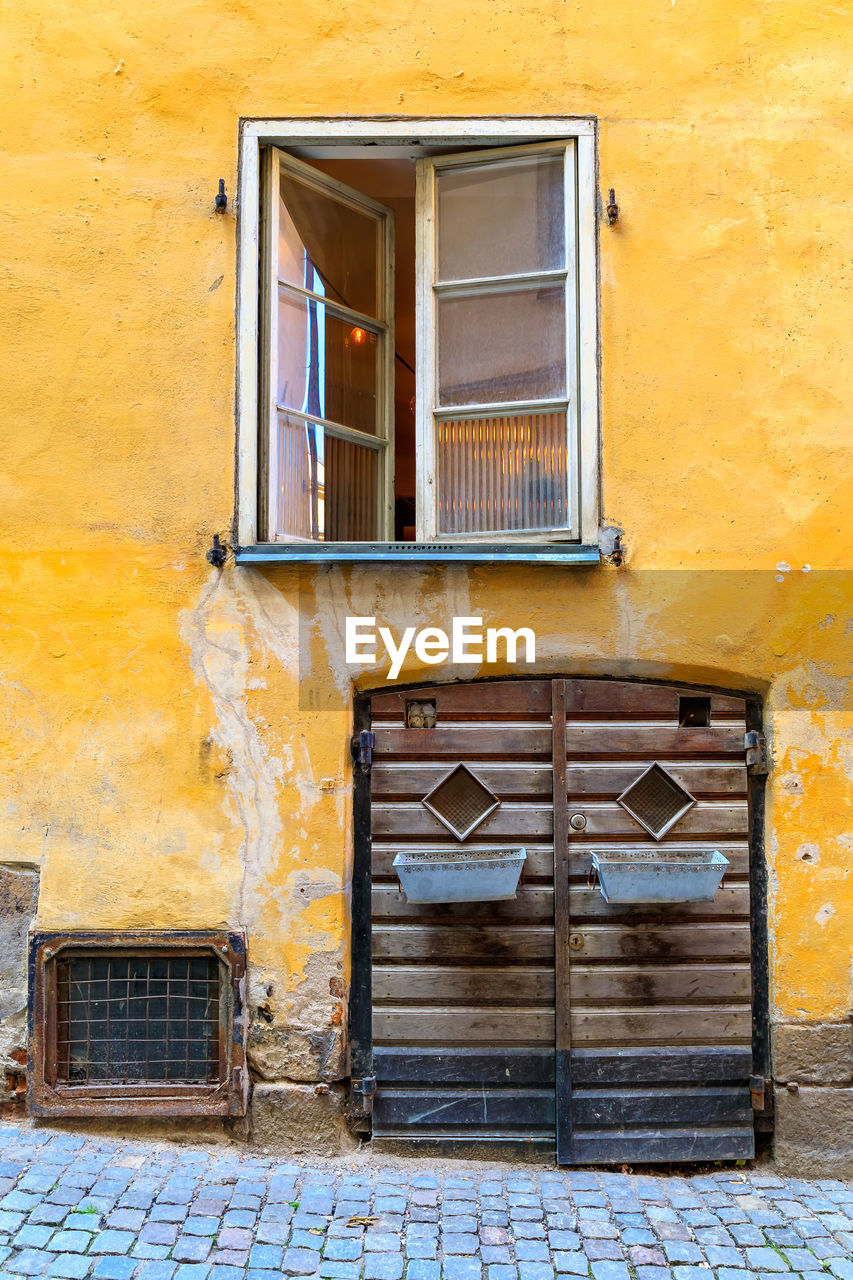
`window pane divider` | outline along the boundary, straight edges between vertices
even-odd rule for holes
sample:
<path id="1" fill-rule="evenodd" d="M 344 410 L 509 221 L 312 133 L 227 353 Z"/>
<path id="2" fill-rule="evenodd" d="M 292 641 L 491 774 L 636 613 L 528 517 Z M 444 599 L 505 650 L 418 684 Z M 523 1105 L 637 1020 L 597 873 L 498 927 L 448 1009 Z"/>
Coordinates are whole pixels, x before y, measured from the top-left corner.
<path id="1" fill-rule="evenodd" d="M 479 418 L 504 417 L 510 415 L 517 415 L 567 411 L 570 402 L 567 397 L 553 399 L 486 403 L 446 405 L 436 406 L 433 412 L 436 419 Z"/>
<path id="2" fill-rule="evenodd" d="M 568 272 L 566 267 L 547 271 L 440 281 L 435 281 L 433 285 L 436 294 L 449 295 L 462 294 L 478 290 L 488 293 L 499 292 L 511 292 L 538 285 L 546 286 L 566 282 Z"/>
<path id="3" fill-rule="evenodd" d="M 278 278 L 279 289 L 284 289 L 308 300 L 316 302 L 326 307 L 335 316 L 354 323 L 379 335 L 386 334 L 388 326 L 384 322 L 360 312 L 334 300 L 291 283 Z"/>
<path id="4" fill-rule="evenodd" d="M 387 442 L 384 438 L 367 434 L 355 429 L 291 407 L 279 404 L 277 408 L 279 413 L 295 417 L 307 422 L 321 426 L 327 434 L 360 445 L 370 447 L 378 452 L 386 448 Z"/>

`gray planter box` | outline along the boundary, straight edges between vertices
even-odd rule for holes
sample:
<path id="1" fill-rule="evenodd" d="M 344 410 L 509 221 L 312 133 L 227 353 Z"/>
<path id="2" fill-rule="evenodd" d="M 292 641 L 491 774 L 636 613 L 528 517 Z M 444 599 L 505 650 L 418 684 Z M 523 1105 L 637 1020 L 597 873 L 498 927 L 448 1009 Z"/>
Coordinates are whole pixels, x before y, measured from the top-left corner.
<path id="1" fill-rule="evenodd" d="M 396 855 L 393 864 L 408 903 L 445 903 L 507 900 L 515 897 L 522 867 L 526 858 L 526 850 L 522 848 L 459 851 L 441 850 L 402 852 Z"/>
<path id="2" fill-rule="evenodd" d="M 662 850 L 635 850 L 623 852 L 592 852 L 592 862 L 604 900 L 614 903 L 647 903 L 708 902 L 714 899 L 729 861 L 717 850 L 667 852 Z"/>

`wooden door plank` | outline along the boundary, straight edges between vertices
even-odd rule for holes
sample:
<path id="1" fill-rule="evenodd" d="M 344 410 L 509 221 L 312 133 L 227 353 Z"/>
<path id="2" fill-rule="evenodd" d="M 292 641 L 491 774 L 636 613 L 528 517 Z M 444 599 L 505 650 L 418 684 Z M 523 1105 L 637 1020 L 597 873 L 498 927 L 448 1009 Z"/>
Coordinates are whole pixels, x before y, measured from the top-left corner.
<path id="1" fill-rule="evenodd" d="M 751 1124 L 742 1128 L 672 1128 L 624 1130 L 615 1135 L 610 1131 L 596 1132 L 588 1130 L 577 1131 L 575 1135 L 575 1158 L 578 1163 L 591 1164 L 603 1163 L 686 1162 L 720 1160 L 751 1159 L 754 1155 L 754 1135 Z"/>
<path id="2" fill-rule="evenodd" d="M 585 1005 L 626 1004 L 636 1003 L 646 1005 L 664 1002 L 672 1004 L 683 1002 L 711 1003 L 715 999 L 726 1005 L 750 1001 L 751 977 L 749 962 L 719 964 L 664 964 L 645 966 L 631 963 L 620 965 L 584 965 L 575 961 L 572 968 L 572 998 L 576 1009 Z M 374 982 L 383 982 L 376 974 L 384 974 L 387 970 L 374 970 Z"/>
<path id="3" fill-rule="evenodd" d="M 750 932 L 748 924 L 731 925 L 696 923 L 689 925 L 641 925 L 633 927 L 622 925 L 585 925 L 577 934 L 581 941 L 574 955 L 578 961 L 613 959 L 642 961 L 659 958 L 674 961 L 717 958 L 750 959 Z"/>
<path id="4" fill-rule="evenodd" d="M 376 1095 L 375 1114 L 380 1126 L 403 1126 L 428 1130 L 435 1127 L 496 1125 L 526 1130 L 553 1129 L 555 1105 L 553 1090 L 516 1087 L 511 1090 L 486 1089 L 432 1090 L 396 1090 L 386 1087 Z"/>
<path id="5" fill-rule="evenodd" d="M 493 961 L 497 963 L 511 964 L 552 960 L 554 952 L 554 928 L 519 925 L 509 931 L 499 926 L 447 926 L 387 925 L 374 928 L 374 961 L 390 960 L 423 964 L 440 963 L 452 954 L 460 961 Z"/>
<path id="6" fill-rule="evenodd" d="M 690 837 L 748 834 L 748 807 L 746 802 L 710 801 L 699 801 L 681 817 L 671 831 L 671 838 L 681 840 Z M 586 826 L 583 832 L 583 840 L 607 838 L 625 838 L 627 842 L 641 844 L 646 834 L 640 824 L 620 804 L 597 800 L 570 807 L 582 813 L 586 820 Z M 655 847 L 663 849 L 666 845 L 666 840 L 656 843 Z"/>
<path id="7" fill-rule="evenodd" d="M 620 724 L 606 723 L 569 723 L 566 727 L 566 749 L 569 756 L 582 757 L 631 755 L 653 760 L 665 755 L 707 756 L 720 755 L 743 756 L 743 742 L 744 732 L 743 723 L 722 721 L 714 727 L 681 729 L 653 723 Z"/>
<path id="8" fill-rule="evenodd" d="M 380 760 L 372 767 L 372 794 L 383 801 L 393 797 L 404 799 L 419 800 L 430 792 L 448 773 L 448 764 L 432 761 L 384 762 Z M 546 797 L 550 803 L 552 789 L 552 770 L 550 764 L 538 763 L 495 762 L 477 763 L 476 776 L 502 800 L 509 797 Z"/>
<path id="9" fill-rule="evenodd" d="M 751 1010 L 748 1004 L 734 1007 L 716 1007 L 690 1006 L 682 1009 L 669 1006 L 653 1007 L 640 1011 L 634 1008 L 598 1010 L 573 1007 L 571 1029 L 573 1043 L 578 1046 L 586 1044 L 675 1044 L 680 1043 L 751 1044 Z"/>
<path id="10" fill-rule="evenodd" d="M 476 828 L 475 835 L 480 842 L 530 838 L 541 839 L 551 837 L 553 818 L 550 804 L 525 804 L 505 802 Z M 398 802 L 394 803 L 373 803 L 373 832 L 377 838 L 400 837 L 423 840 L 434 835 L 444 837 L 448 830 L 427 808 L 416 802 Z M 464 845 L 457 841 L 456 848 L 464 853 Z"/>
<path id="11" fill-rule="evenodd" d="M 725 1086 L 675 1089 L 671 1086 L 663 1088 L 629 1089 L 622 1086 L 616 1089 L 604 1090 L 576 1089 L 573 1099 L 574 1114 L 578 1125 L 606 1128 L 625 1126 L 632 1128 L 649 1127 L 664 1124 L 676 1126 L 689 1125 L 697 1126 L 722 1125 L 739 1127 L 751 1124 L 752 1118 L 749 1089 L 743 1086 Z"/>
<path id="12" fill-rule="evenodd" d="M 412 1003 L 514 1005 L 542 1005 L 554 1007 L 554 972 L 552 967 L 452 967 L 449 963 L 443 966 L 375 966 L 373 970 L 373 990 L 375 1005 Z"/>
<path id="13" fill-rule="evenodd" d="M 643 718 L 670 718 L 677 724 L 680 696 L 701 696 L 701 691 L 648 683 L 579 678 L 568 682 L 566 715 L 570 718 L 584 714 L 606 716 L 616 718 L 633 715 Z M 711 720 L 718 716 L 745 716 L 745 699 L 711 694 Z"/>
<path id="14" fill-rule="evenodd" d="M 697 799 L 706 799 L 712 797 L 735 797 L 746 800 L 748 788 L 748 776 L 743 762 L 707 764 L 690 760 L 675 761 L 659 758 L 660 763 L 675 780 Z M 591 763 L 587 761 L 572 761 L 568 763 L 567 789 L 570 796 L 618 797 L 648 765 L 647 759 L 628 762 Z"/>
<path id="15" fill-rule="evenodd" d="M 415 1084 L 426 1082 L 438 1083 L 511 1086 L 525 1085 L 554 1086 L 554 1055 L 552 1046 L 537 1049 L 512 1047 L 466 1049 L 457 1047 L 452 1049 L 417 1046 L 408 1047 L 376 1046 L 374 1060 L 378 1077 L 389 1082 Z"/>
<path id="16" fill-rule="evenodd" d="M 399 718 L 401 725 L 404 720 L 406 703 L 410 701 L 429 701 L 435 703 L 437 715 L 450 717 L 469 716 L 480 720 L 509 713 L 515 713 L 547 716 L 550 711 L 550 680 L 522 680 L 427 686 L 419 690 L 389 691 L 374 695 L 372 699 L 373 713 L 376 720 Z"/>
<path id="17" fill-rule="evenodd" d="M 515 898 L 497 901 L 430 904 L 409 903 L 395 885 L 375 885 L 372 894 L 374 923 L 380 924 L 389 919 L 418 921 L 423 924 L 433 923 L 441 925 L 453 920 L 477 924 L 492 920 L 539 922 L 551 924 L 554 913 L 554 896 L 551 887 L 520 887 Z"/>
<path id="18" fill-rule="evenodd" d="M 613 1086 L 664 1083 L 746 1082 L 752 1071 L 752 1054 L 747 1046 L 702 1046 L 628 1047 L 612 1047 L 605 1049 L 576 1049 L 572 1056 L 573 1076 L 577 1085 Z"/>
<path id="19" fill-rule="evenodd" d="M 552 1009 L 501 1008 L 496 1006 L 443 1008 L 428 1006 L 397 1009 L 374 1005 L 373 1028 L 374 1043 L 417 1045 L 433 1044 L 445 1047 L 508 1044 L 541 1045 L 553 1046 L 554 1041 L 554 1013 Z"/>
<path id="20" fill-rule="evenodd" d="M 590 890 L 584 885 L 572 885 L 570 891 L 571 910 L 574 927 L 578 927 L 579 921 L 611 921 L 622 920 L 629 924 L 645 923 L 665 924 L 672 921 L 673 917 L 695 919 L 707 918 L 748 920 L 750 912 L 750 894 L 748 884 L 730 883 L 721 887 L 711 902 L 655 903 L 608 903 L 598 890 Z"/>
<path id="21" fill-rule="evenodd" d="M 538 757 L 546 760 L 550 759 L 551 735 L 550 728 L 538 725 L 496 724 L 485 726 L 481 723 L 474 723 L 469 726 L 430 730 L 385 728 L 379 726 L 375 731 L 374 759 L 393 756 L 421 759 L 442 758 L 448 759 L 448 769 L 459 759 L 472 764 L 476 759 L 493 757 L 515 760 L 526 757 Z"/>

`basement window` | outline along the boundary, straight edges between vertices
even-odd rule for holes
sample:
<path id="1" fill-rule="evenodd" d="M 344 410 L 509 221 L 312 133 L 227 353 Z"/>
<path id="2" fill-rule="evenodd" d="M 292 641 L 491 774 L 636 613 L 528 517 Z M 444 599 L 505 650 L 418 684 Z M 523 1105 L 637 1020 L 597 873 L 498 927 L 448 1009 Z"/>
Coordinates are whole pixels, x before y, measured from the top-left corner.
<path id="1" fill-rule="evenodd" d="M 245 941 L 241 935 L 194 932 L 178 934 L 35 934 L 31 939 L 31 1048 L 30 1109 L 34 1114 L 97 1115 L 232 1115 L 245 1113 L 246 1095 L 243 1024 L 244 1016 Z"/>
<path id="2" fill-rule="evenodd" d="M 459 121 L 248 122 L 244 127 L 241 167 L 240 440 L 238 471 L 238 561 L 383 558 L 486 559 L 508 553 L 515 558 L 597 561 L 598 507 L 594 132 L 592 121 L 568 118 Z"/>

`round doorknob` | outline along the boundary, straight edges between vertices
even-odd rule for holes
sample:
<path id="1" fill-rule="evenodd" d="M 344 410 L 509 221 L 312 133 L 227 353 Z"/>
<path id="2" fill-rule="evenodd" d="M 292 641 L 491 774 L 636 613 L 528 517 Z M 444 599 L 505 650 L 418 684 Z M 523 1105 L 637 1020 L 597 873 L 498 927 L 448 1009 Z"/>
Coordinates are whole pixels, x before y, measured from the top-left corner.
<path id="1" fill-rule="evenodd" d="M 577 831 L 584 830 L 587 824 L 587 821 L 585 815 L 581 813 L 577 813 L 570 816 L 570 825 L 572 829 Z"/>

